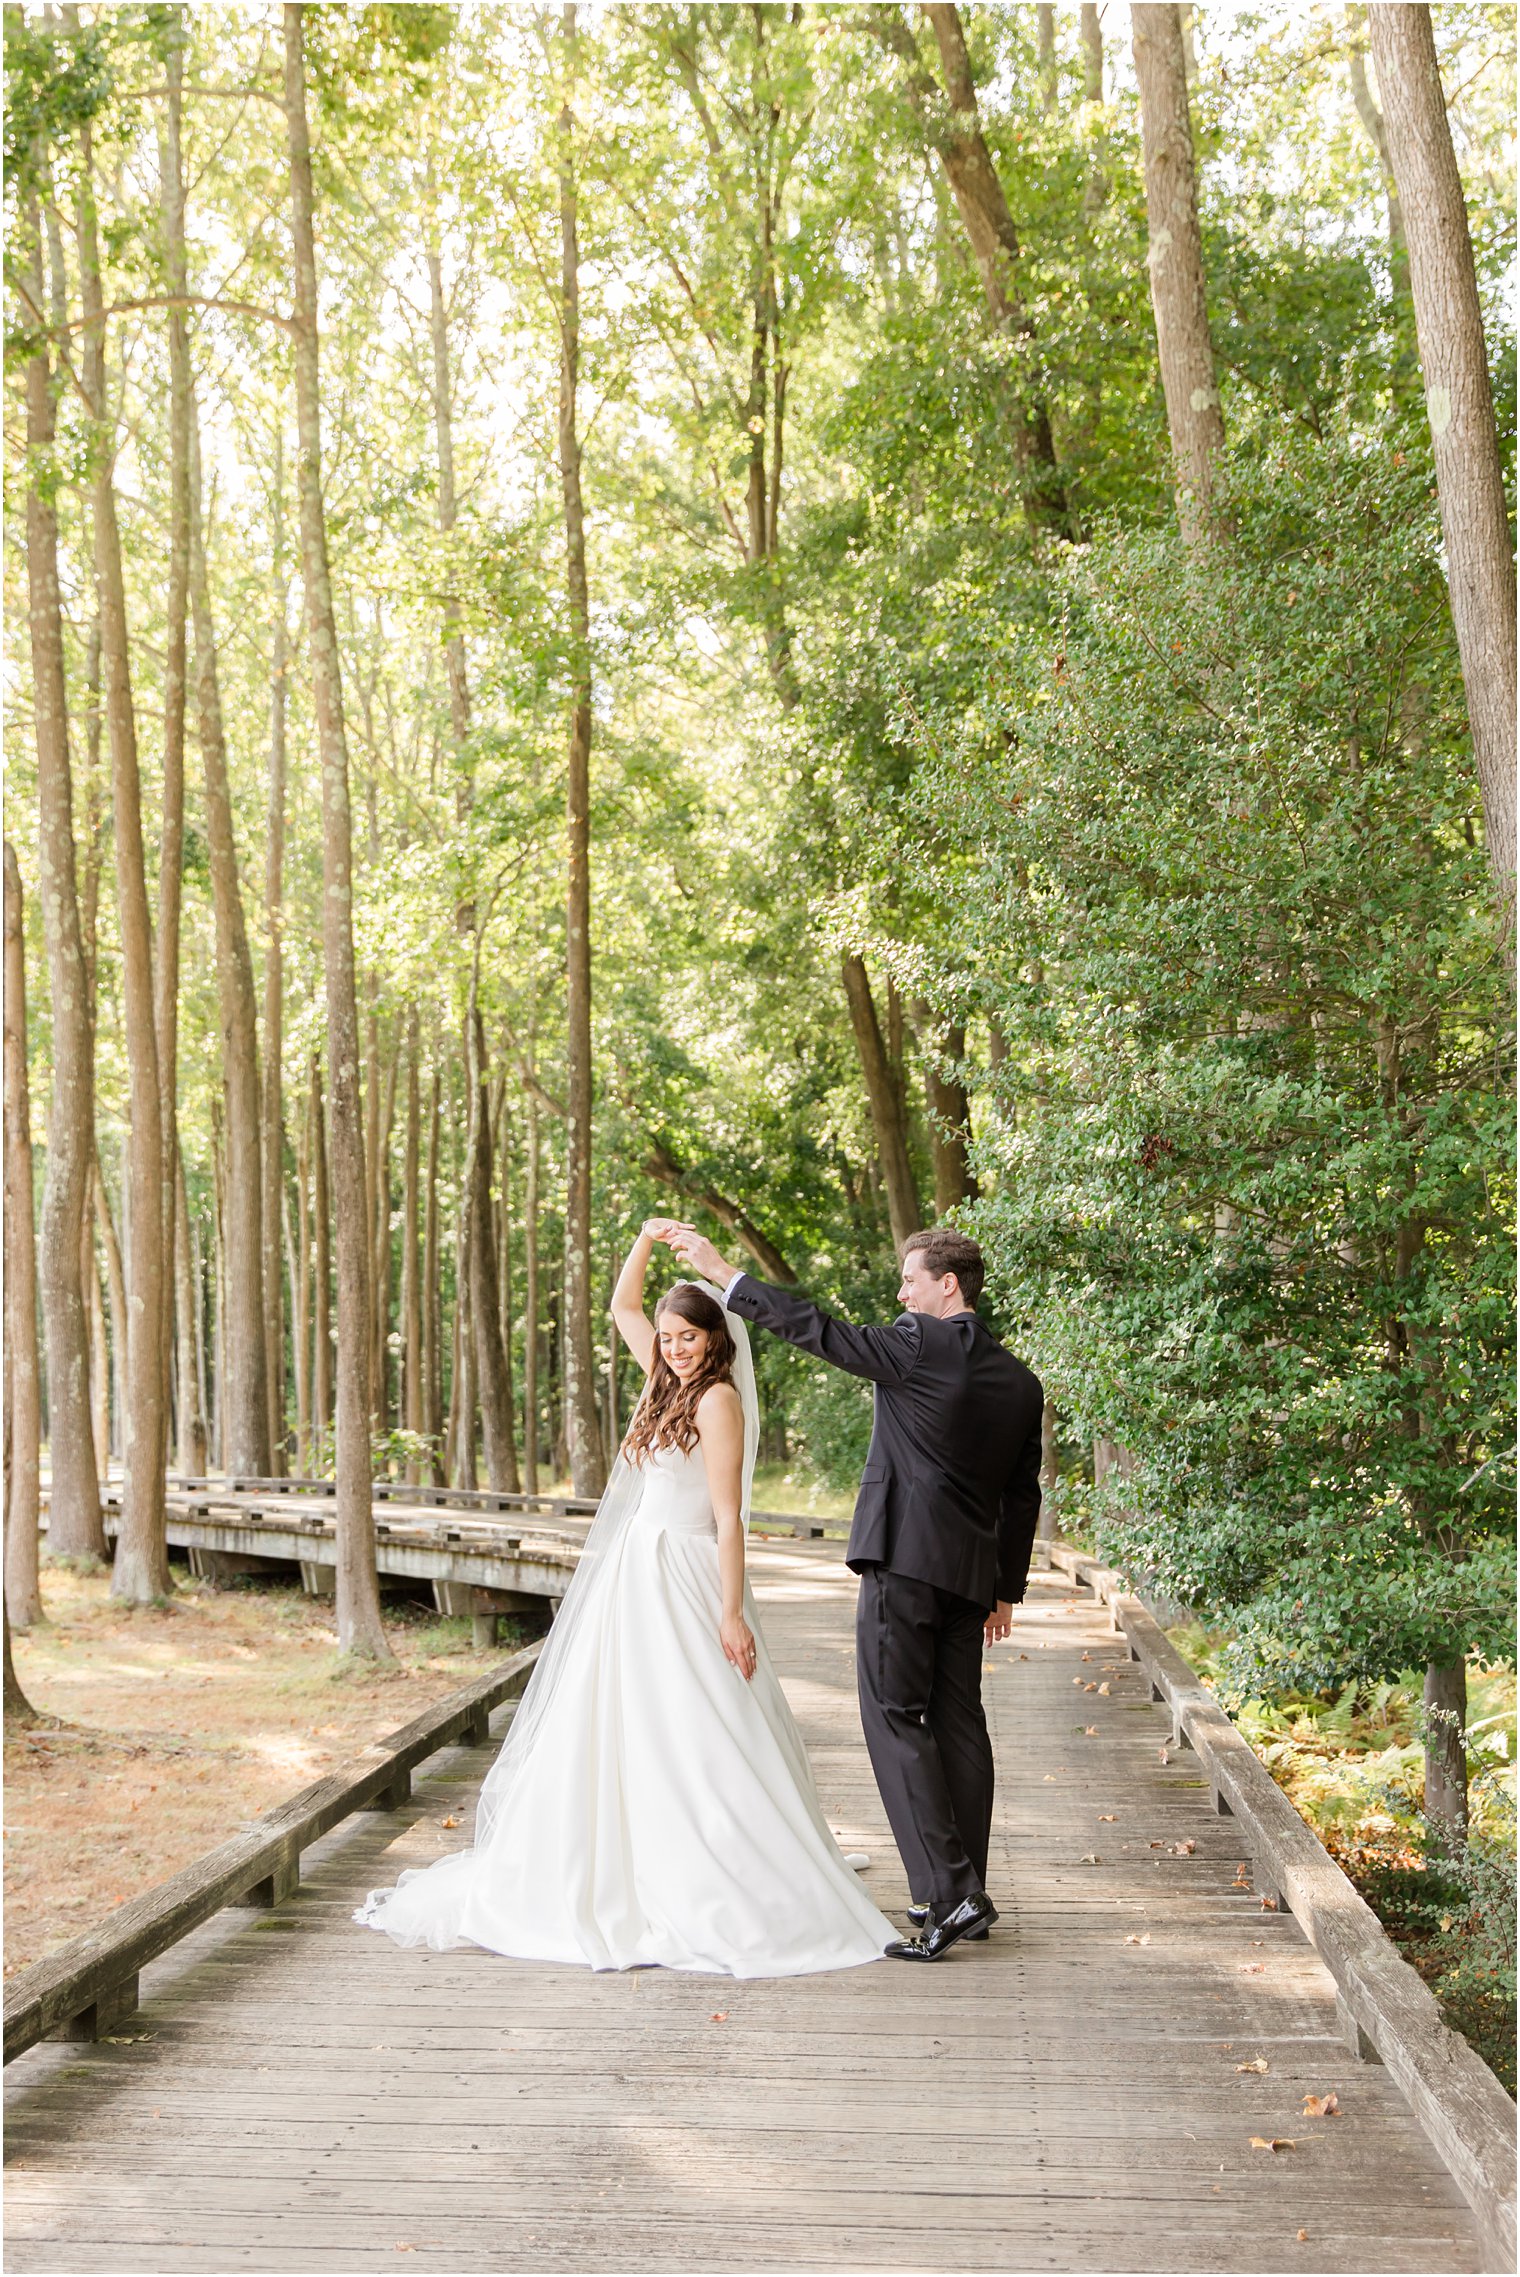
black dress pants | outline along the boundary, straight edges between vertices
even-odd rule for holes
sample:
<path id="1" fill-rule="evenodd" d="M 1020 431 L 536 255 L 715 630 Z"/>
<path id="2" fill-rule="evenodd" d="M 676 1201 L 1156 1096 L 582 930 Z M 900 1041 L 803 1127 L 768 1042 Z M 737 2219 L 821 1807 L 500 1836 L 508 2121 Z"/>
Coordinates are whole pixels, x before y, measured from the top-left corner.
<path id="1" fill-rule="evenodd" d="M 915 1901 L 929 1903 L 936 1921 L 985 1887 L 994 1783 L 993 1756 L 980 1694 L 985 1608 L 932 1585 L 873 1564 L 862 1571 L 857 1614 L 857 1672 L 863 1728 L 876 1778 Z"/>

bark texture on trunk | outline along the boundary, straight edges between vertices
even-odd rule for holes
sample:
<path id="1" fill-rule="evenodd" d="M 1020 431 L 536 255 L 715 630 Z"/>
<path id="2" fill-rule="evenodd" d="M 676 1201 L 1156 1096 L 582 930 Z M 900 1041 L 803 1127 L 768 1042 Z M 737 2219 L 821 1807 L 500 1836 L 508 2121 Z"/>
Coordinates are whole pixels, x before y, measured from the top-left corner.
<path id="1" fill-rule="evenodd" d="M 525 1491 L 537 1494 L 540 1433 L 539 1398 L 539 1356 L 540 1274 L 538 1224 L 540 1201 L 539 1102 L 530 1086 L 526 1106 L 526 1156 L 524 1202 L 524 1254 L 525 1308 L 523 1342 L 523 1462 Z"/>
<path id="2" fill-rule="evenodd" d="M 1424 1680 L 1425 1738 L 1425 1813 L 1455 1845 L 1466 1841 L 1468 1813 L 1468 1780 L 1464 1738 L 1467 1715 L 1466 1663 L 1460 1661 L 1428 1664 Z"/>
<path id="3" fill-rule="evenodd" d="M 112 1594 L 134 1603 L 165 1599 L 172 1589 L 167 1553 L 164 1483 L 166 1441 L 164 1156 L 153 965 L 125 588 L 114 489 L 114 443 L 106 391 L 105 330 L 89 129 L 82 130 L 79 212 L 80 273 L 84 329 L 84 387 L 93 412 L 91 491 L 107 736 L 110 750 L 121 979 L 128 1071 L 129 1128 L 127 1146 L 127 1274 L 129 1303 L 123 1432 L 123 1496 L 113 1564 Z"/>
<path id="4" fill-rule="evenodd" d="M 433 1482 L 441 1486 L 448 1482 L 443 1452 L 441 1247 L 439 1242 L 438 1183 L 440 1136 L 440 1073 L 434 1065 L 431 1086 L 423 1254 L 423 1285 L 422 1376 L 425 1430 L 431 1443 L 430 1465 Z"/>
<path id="5" fill-rule="evenodd" d="M 288 655 L 287 600 L 284 554 L 283 431 L 277 419 L 273 455 L 273 538 L 274 572 L 267 813 L 264 892 L 265 938 L 261 1168 L 262 1285 L 264 1361 L 272 1476 L 285 1470 L 284 1317 L 281 1250 L 284 1209 L 283 1064 L 283 871 L 286 798 L 286 732 Z"/>
<path id="6" fill-rule="evenodd" d="M 468 1155 L 468 1264 L 476 1373 L 488 1482 L 495 1491 L 519 1491 L 506 1357 L 500 1322 L 500 1285 L 491 1192 L 493 1145 L 483 1023 L 477 1006 L 471 1006 L 469 1072 L 473 1108 Z"/>
<path id="7" fill-rule="evenodd" d="M 944 76 L 942 90 L 921 59 L 915 38 L 895 5 L 870 10 L 874 33 L 905 65 L 905 88 L 931 149 L 936 152 L 952 190 L 994 325 L 1023 340 L 1033 338 L 1034 326 L 1022 299 L 1018 278 L 1020 242 L 1003 187 L 982 129 L 960 12 L 952 0 L 929 0 L 922 10 L 933 30 Z M 1057 467 L 1049 416 L 1043 404 L 1036 400 L 1019 403 L 1013 436 L 1026 515 L 1032 525 L 1069 533 L 1071 516 Z"/>
<path id="8" fill-rule="evenodd" d="M 195 1253 L 192 1246 L 183 1155 L 177 1149 L 175 1169 L 175 1224 L 174 1247 L 176 1286 L 176 1428 L 178 1468 L 187 1476 L 204 1476 L 207 1463 L 203 1346 L 200 1328 L 201 1306 Z"/>
<path id="9" fill-rule="evenodd" d="M 970 1103 L 964 1083 L 957 1077 L 941 1073 L 941 1059 L 958 1062 L 965 1057 L 965 1026 L 954 1024 L 936 1030 L 928 1004 L 920 999 L 914 1010 L 924 1057 L 925 1087 L 931 1138 L 936 1214 L 941 1216 L 959 1204 L 976 1198 L 977 1186 L 969 1165 Z"/>
<path id="10" fill-rule="evenodd" d="M 191 530 L 190 424 L 194 412 L 187 312 L 182 305 L 166 311 L 170 371 L 169 532 L 165 634 L 163 752 L 155 971 L 155 1019 L 162 1116 L 162 1220 L 166 1255 L 177 1257 L 179 1150 L 177 1122 L 178 1015 L 184 823 L 184 772 L 187 684 L 187 639 Z M 181 102 L 185 25 L 182 19 L 172 27 L 165 58 L 166 112 L 160 151 L 167 277 L 170 295 L 186 294 L 185 203 L 181 141 Z M 179 1303 L 171 1304 L 166 1293 L 163 1309 L 164 1376 L 166 1400 L 176 1319 L 179 1327 L 176 1366 L 182 1370 L 189 1332 Z"/>
<path id="11" fill-rule="evenodd" d="M 320 375 L 312 175 L 306 103 L 303 0 L 284 0 L 284 89 L 290 176 L 294 281 L 294 362 L 298 419 L 300 520 L 308 638 L 322 775 L 323 841 L 323 929 L 331 1102 L 331 1149 L 336 1231 L 339 1353 L 336 1432 L 337 1617 L 340 1651 L 390 1658 L 380 1607 L 373 1534 L 369 1362 L 370 1309 L 368 1216 L 360 1110 L 358 1017 L 352 920 L 353 870 L 348 754 L 322 492 Z"/>
<path id="12" fill-rule="evenodd" d="M 1148 268 L 1168 426 L 1179 487 L 1179 518 L 1189 536 L 1203 536 L 1209 529 L 1216 463 L 1225 441 L 1207 307 L 1182 21 L 1172 0 L 1135 0 L 1131 13 L 1134 58 L 1140 94 L 1149 251 Z"/>
<path id="13" fill-rule="evenodd" d="M 579 323 L 578 197 L 572 108 L 577 12 L 574 0 L 566 0 L 561 17 L 566 98 L 559 116 L 559 208 L 561 240 L 559 450 L 567 557 L 567 596 L 572 660 L 566 796 L 567 1064 L 567 1173 L 565 1237 L 564 1397 L 572 1479 L 576 1495 L 600 1495 L 606 1474 L 599 1418 L 591 1326 L 592 1236 L 592 1080 L 590 900 L 590 779 L 592 704 L 588 590 L 577 410 Z"/>
<path id="14" fill-rule="evenodd" d="M 401 1421 L 407 1433 L 419 1439 L 426 1429 L 423 1372 L 423 1297 L 421 1289 L 418 1215 L 420 1155 L 420 1046 L 418 1014 L 414 1003 L 407 1012 L 407 1084 L 403 1179 L 401 1283 L 402 1361 Z M 421 1483 L 421 1464 L 414 1455 L 407 1460 L 406 1477 L 411 1484 Z"/>
<path id="15" fill-rule="evenodd" d="M 1516 583 L 1491 386 L 1467 214 L 1440 77 L 1429 6 L 1380 0 L 1370 11 L 1370 33 L 1391 159 L 1407 235 L 1409 273 L 1447 555 L 1448 585 L 1464 680 L 1489 856 L 1507 923 L 1513 917 L 1516 821 Z"/>
<path id="16" fill-rule="evenodd" d="M 311 1067 L 313 1258 L 313 1349 L 312 1416 L 314 1434 L 320 1435 L 324 1449 L 331 1443 L 326 1439 L 333 1422 L 331 1290 L 330 1189 L 327 1164 L 326 1121 L 320 1061 L 314 1053 Z"/>
<path id="17" fill-rule="evenodd" d="M 923 1212 L 910 1159 L 902 1094 L 882 1033 L 863 958 L 852 954 L 842 959 L 842 978 L 866 1088 L 882 1178 L 886 1193 L 892 1241 L 900 1253 L 909 1235 L 923 1226 Z"/>
<path id="18" fill-rule="evenodd" d="M 39 801 L 39 875 L 52 1021 L 52 1074 L 39 1248 L 40 1279 L 47 1366 L 47 1417 L 50 1456 L 49 1547 L 55 1554 L 106 1556 L 91 1418 L 88 1329 L 80 1260 L 94 1142 L 94 1054 L 89 984 L 76 878 L 72 783 L 58 563 L 58 522 L 51 481 L 56 401 L 50 357 L 40 348 L 26 365 L 27 440 L 26 549 L 30 650 Z M 17 257 L 31 268 L 28 289 L 38 308 L 44 304 L 37 200 L 27 200 Z"/>
<path id="19" fill-rule="evenodd" d="M 1036 7 L 1036 46 L 1042 108 L 1047 116 L 1054 116 L 1057 106 L 1056 7 L 1048 0 L 1041 0 Z"/>
<path id="20" fill-rule="evenodd" d="M 213 900 L 226 1140 L 225 1192 L 227 1285 L 223 1293 L 228 1378 L 221 1395 L 225 1460 L 231 1471 L 267 1477 L 271 1457 L 263 1289 L 263 1177 L 256 996 L 235 839 L 207 559 L 197 426 L 191 407 L 192 514 L 191 601 L 195 642 L 197 721 L 203 765 L 207 843 Z"/>
<path id="21" fill-rule="evenodd" d="M 39 1581 L 41 1393 L 36 1314 L 37 1300 L 33 1172 L 27 1046 L 26 984 L 22 886 L 15 850 L 8 839 L 4 843 L 4 1277 L 8 1454 L 4 1555 L 4 1598 L 9 1618 L 22 1629 L 43 1618 Z"/>

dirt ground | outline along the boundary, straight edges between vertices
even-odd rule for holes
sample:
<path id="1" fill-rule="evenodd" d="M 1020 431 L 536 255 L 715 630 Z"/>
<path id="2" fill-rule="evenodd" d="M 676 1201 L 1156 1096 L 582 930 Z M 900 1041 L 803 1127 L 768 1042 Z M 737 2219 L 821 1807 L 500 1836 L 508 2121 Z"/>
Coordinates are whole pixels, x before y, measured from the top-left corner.
<path id="1" fill-rule="evenodd" d="M 331 1602 L 265 1581 L 213 1585 L 175 1567 L 179 1589 L 167 1610 L 126 1610 L 110 1601 L 108 1574 L 86 1576 L 52 1566 L 42 1574 L 47 1623 L 13 1640 L 17 1673 L 34 1708 L 61 1722 L 6 1736 L 5 1974 L 104 1921 L 114 1906 L 164 1878 L 242 1826 L 485 1670 L 512 1638 L 506 1621 L 497 1654 L 472 1649 L 469 1620 L 442 1618 L 420 1603 L 387 1600 L 387 1623 L 397 1662 L 385 1668 L 339 1662 Z"/>

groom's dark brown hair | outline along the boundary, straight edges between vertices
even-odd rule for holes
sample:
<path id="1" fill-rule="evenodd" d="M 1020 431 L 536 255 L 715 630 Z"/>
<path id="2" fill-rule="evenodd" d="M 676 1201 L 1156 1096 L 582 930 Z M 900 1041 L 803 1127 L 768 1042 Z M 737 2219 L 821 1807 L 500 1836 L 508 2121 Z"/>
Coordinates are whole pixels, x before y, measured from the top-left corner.
<path id="1" fill-rule="evenodd" d="M 904 1243 L 903 1254 L 919 1252 L 929 1273 L 936 1277 L 952 1274 L 957 1278 L 964 1301 L 974 1307 L 985 1284 L 985 1264 L 979 1245 L 967 1235 L 951 1227 L 938 1227 L 912 1233 Z"/>

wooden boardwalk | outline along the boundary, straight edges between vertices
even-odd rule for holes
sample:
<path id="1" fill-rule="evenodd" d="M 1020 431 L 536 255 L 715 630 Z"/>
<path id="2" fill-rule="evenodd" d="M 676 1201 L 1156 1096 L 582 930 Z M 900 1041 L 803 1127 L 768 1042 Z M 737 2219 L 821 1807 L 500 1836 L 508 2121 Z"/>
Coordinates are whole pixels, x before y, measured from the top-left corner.
<path id="1" fill-rule="evenodd" d="M 986 1678 L 1001 1780 L 991 1882 L 1003 1918 L 990 1943 L 923 1970 L 884 1963 L 831 1976 L 747 1983 L 649 1972 L 604 1976 L 465 1953 L 403 1953 L 348 1919 L 364 1890 L 467 1839 L 473 1795 L 493 1748 L 442 1754 L 405 1813 L 361 1815 L 307 1854 L 299 1894 L 271 1913 L 225 1912 L 144 1973 L 141 2010 L 104 2044 L 36 2046 L 9 2069 L 8 2268 L 48 2272 L 1007 2271 L 1467 2271 L 1482 2267 L 1471 2216 L 1380 2065 L 1355 2062 L 1336 2033 L 1333 1986 L 1292 1918 L 1262 1911 L 1234 1831 L 1091 1600 L 1042 1575 Z M 833 1544 L 754 1545 L 751 1556 L 769 1641 L 808 1740 L 826 1805 L 846 1844 L 873 1854 L 868 1886 L 889 1913 L 907 1896 L 872 1783 L 855 1712 L 851 1636 L 854 1584 Z M 1340 2116 L 1305 2118 L 1303 2098 L 1334 2091 Z"/>

